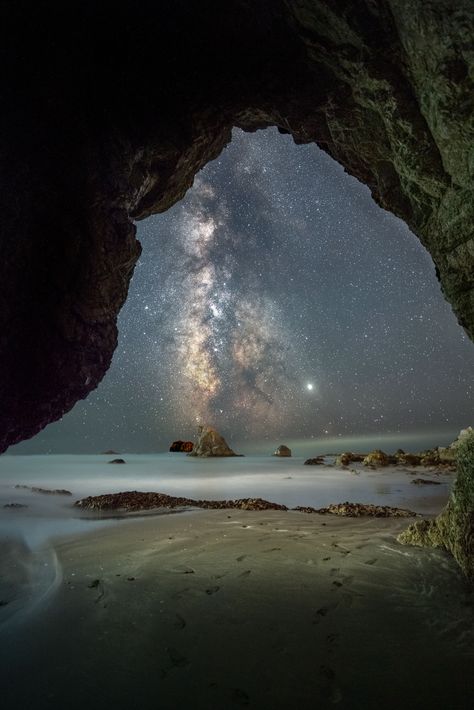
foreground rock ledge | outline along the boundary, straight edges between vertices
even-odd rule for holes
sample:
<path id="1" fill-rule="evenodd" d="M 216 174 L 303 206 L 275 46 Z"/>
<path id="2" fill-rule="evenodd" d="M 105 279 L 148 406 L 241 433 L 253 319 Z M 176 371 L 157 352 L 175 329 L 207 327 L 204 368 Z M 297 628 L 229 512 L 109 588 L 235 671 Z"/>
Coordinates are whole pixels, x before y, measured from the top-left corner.
<path id="1" fill-rule="evenodd" d="M 458 475 L 447 505 L 441 514 L 432 520 L 422 520 L 413 524 L 405 531 L 398 536 L 398 541 L 403 544 L 444 548 L 452 554 L 470 581 L 474 581 L 474 434 L 460 442 L 457 452 L 457 461 Z"/>
<path id="2" fill-rule="evenodd" d="M 416 513 L 402 509 L 376 505 L 345 502 L 318 509 L 307 506 L 299 506 L 290 510 L 287 506 L 257 498 L 247 498 L 232 500 L 195 500 L 190 498 L 170 496 L 166 494 L 155 492 L 126 491 L 117 493 L 92 496 L 77 501 L 73 504 L 79 508 L 96 511 L 109 510 L 132 512 L 162 508 L 167 508 L 171 509 L 189 507 L 208 509 L 270 510 L 286 511 L 291 510 L 308 513 L 327 514 L 333 514 L 348 517 L 360 517 L 364 516 L 383 517 L 414 517 Z"/>

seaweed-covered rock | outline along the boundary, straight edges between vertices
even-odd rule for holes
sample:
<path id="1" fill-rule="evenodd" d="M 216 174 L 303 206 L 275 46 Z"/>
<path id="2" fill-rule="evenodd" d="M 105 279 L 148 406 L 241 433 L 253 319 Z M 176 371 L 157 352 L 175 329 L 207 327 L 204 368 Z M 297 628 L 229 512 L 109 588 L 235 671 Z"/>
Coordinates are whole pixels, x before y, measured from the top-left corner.
<path id="1" fill-rule="evenodd" d="M 292 455 L 291 449 L 285 445 L 281 445 L 279 446 L 278 446 L 273 455 L 273 456 L 284 457 L 291 457 Z"/>
<path id="2" fill-rule="evenodd" d="M 452 554 L 468 578 L 474 581 L 474 432 L 462 439 L 457 448 L 457 478 L 446 507 L 441 514 L 434 519 L 416 522 L 398 536 L 398 542 L 406 544 L 444 548 Z"/>
<path id="3" fill-rule="evenodd" d="M 207 426 L 200 426 L 198 429 L 198 439 L 192 451 L 188 453 L 188 456 L 203 457 L 228 457 L 237 455 L 228 445 L 224 437 L 211 427 Z"/>

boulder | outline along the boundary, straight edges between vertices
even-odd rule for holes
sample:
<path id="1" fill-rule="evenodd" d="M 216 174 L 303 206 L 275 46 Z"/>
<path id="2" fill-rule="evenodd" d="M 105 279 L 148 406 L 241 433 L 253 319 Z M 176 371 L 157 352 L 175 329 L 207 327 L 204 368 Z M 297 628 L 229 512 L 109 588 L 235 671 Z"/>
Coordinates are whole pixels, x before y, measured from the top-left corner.
<path id="1" fill-rule="evenodd" d="M 273 456 L 286 457 L 290 457 L 292 456 L 291 449 L 285 445 L 280 445 L 275 451 L 273 455 Z"/>
<path id="2" fill-rule="evenodd" d="M 169 449 L 170 452 L 184 452 L 189 453 L 193 451 L 194 443 L 190 441 L 175 440 L 171 445 Z"/>
<path id="3" fill-rule="evenodd" d="M 366 466 L 371 466 L 375 467 L 388 466 L 392 462 L 391 458 L 385 453 L 381 450 L 377 449 L 368 454 L 363 460 L 363 464 Z"/>
<path id="4" fill-rule="evenodd" d="M 198 429 L 198 439 L 191 452 L 188 453 L 188 456 L 204 457 L 221 457 L 238 456 L 228 445 L 223 436 L 214 429 L 208 426 L 200 426 Z"/>

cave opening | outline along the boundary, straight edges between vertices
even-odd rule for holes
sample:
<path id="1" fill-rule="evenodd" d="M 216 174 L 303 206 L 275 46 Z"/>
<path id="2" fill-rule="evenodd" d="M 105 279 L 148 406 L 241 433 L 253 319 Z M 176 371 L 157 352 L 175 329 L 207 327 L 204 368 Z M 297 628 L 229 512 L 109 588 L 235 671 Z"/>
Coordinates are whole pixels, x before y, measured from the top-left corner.
<path id="1" fill-rule="evenodd" d="M 119 321 L 119 342 L 109 371 L 100 386 L 69 413 L 31 439 L 10 450 L 19 453 L 67 452 L 92 453 L 105 447 L 149 452 L 165 450 L 176 437 L 194 438 L 197 423 L 216 425 L 243 452 L 266 453 L 282 439 L 306 456 L 334 449 L 406 448 L 419 450 L 450 442 L 469 421 L 473 392 L 469 374 L 473 348 L 441 293 L 430 255 L 402 221 L 373 203 L 369 190 L 314 144 L 300 146 L 274 128 L 250 133 L 234 128 L 232 142 L 197 174 L 194 184 L 182 200 L 163 213 L 137 222 L 137 236 L 143 247 Z"/>

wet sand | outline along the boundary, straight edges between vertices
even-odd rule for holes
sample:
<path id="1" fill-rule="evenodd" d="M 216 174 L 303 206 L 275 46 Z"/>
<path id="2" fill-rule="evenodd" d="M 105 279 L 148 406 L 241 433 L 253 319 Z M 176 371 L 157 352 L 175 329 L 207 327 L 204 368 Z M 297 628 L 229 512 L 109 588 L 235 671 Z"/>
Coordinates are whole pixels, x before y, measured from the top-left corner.
<path id="1" fill-rule="evenodd" d="M 474 654 L 473 597 L 453 560 L 441 551 L 407 548 L 396 543 L 395 536 L 408 522 L 395 519 L 351 519 L 277 511 L 254 512 L 215 510 L 122 521 L 115 526 L 55 542 L 62 577 L 50 595 L 31 613 L 0 629 L 0 671 L 2 708 L 142 708 L 214 710 L 244 707 L 271 709 L 318 707 L 463 709 L 470 707 L 474 690 L 473 664 Z"/>

